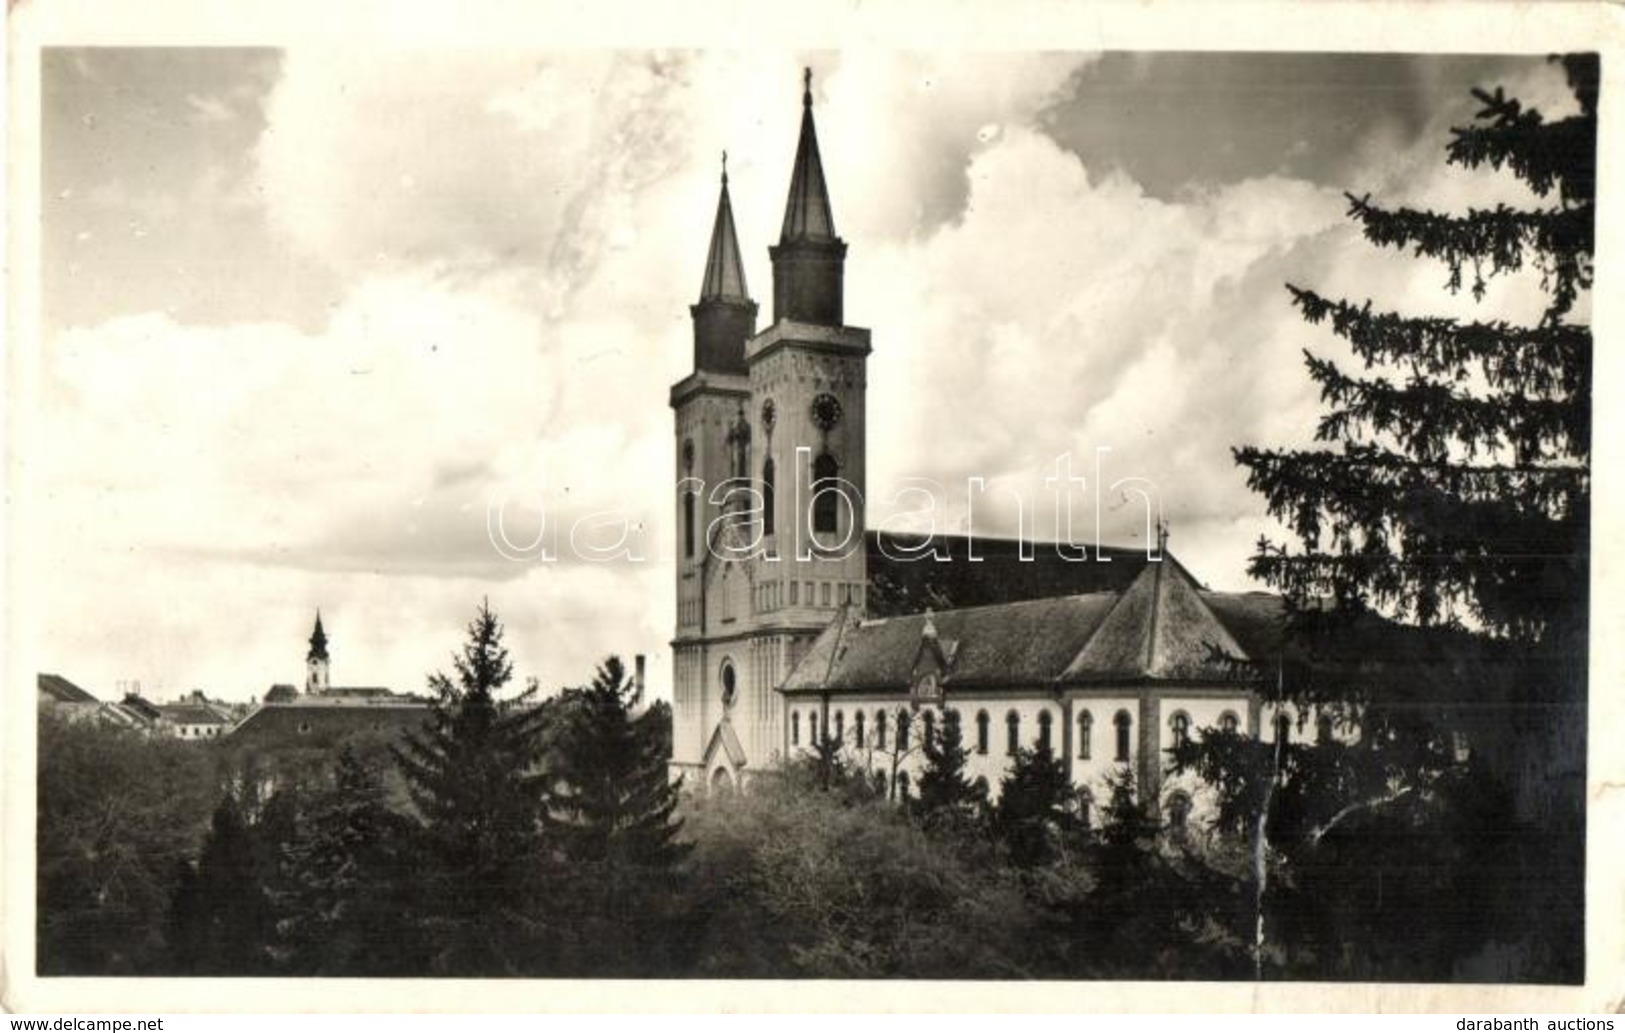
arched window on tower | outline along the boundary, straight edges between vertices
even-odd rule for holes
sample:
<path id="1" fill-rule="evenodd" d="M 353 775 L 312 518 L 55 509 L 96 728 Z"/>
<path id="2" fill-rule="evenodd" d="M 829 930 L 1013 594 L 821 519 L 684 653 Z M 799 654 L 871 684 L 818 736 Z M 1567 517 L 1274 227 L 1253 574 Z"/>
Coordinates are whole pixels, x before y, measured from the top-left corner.
<path id="1" fill-rule="evenodd" d="M 990 729 L 990 719 L 988 713 L 984 710 L 980 710 L 976 716 L 977 733 L 976 746 L 976 752 L 981 755 L 986 755 L 989 749 Z"/>
<path id="2" fill-rule="evenodd" d="M 819 455 L 813 463 L 813 529 L 816 534 L 838 534 L 838 514 L 839 492 L 835 482 L 839 471 L 835 458 L 826 452 Z"/>
<path id="3" fill-rule="evenodd" d="M 775 535 L 775 506 L 776 474 L 775 465 L 771 457 L 764 460 L 762 476 L 763 529 L 764 535 Z"/>
<path id="4" fill-rule="evenodd" d="M 1092 715 L 1088 710 L 1084 710 L 1078 718 L 1079 759 L 1087 760 L 1091 758 L 1092 746 L 1092 732 L 1093 720 Z"/>
<path id="5" fill-rule="evenodd" d="M 1014 710 L 1010 710 L 1006 715 L 1007 739 L 1006 754 L 1014 757 L 1019 749 L 1020 719 L 1019 714 Z"/>
<path id="6" fill-rule="evenodd" d="M 1051 743 L 1051 732 L 1052 716 L 1048 710 L 1041 710 L 1038 716 L 1039 733 L 1038 738 L 1038 748 L 1040 752 L 1050 752 L 1052 748 Z"/>
<path id="7" fill-rule="evenodd" d="M 1132 716 L 1125 710 L 1119 710 L 1114 717 L 1113 721 L 1116 735 L 1116 762 L 1127 763 L 1131 760 Z"/>
<path id="8" fill-rule="evenodd" d="M 695 556 L 695 494 L 691 491 L 685 491 L 683 499 L 684 546 L 685 557 L 691 559 Z"/>

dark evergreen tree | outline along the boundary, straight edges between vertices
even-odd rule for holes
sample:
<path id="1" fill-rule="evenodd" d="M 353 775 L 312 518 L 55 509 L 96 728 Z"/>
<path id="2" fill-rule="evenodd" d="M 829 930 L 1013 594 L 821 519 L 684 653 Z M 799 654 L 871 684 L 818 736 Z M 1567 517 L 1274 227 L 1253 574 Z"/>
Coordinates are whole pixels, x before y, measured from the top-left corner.
<path id="1" fill-rule="evenodd" d="M 968 756 L 957 711 L 947 710 L 940 723 L 922 744 L 925 762 L 919 778 L 917 809 L 928 823 L 937 823 L 962 830 L 981 814 L 986 805 L 986 793 L 966 775 Z"/>
<path id="2" fill-rule="evenodd" d="M 276 873 L 268 861 L 270 851 L 248 820 L 235 793 L 227 791 L 218 804 L 196 863 L 181 867 L 165 928 L 172 969 L 176 974 L 247 976 L 268 974 L 273 971 L 277 916 L 269 890 Z"/>
<path id="3" fill-rule="evenodd" d="M 532 873 L 541 856 L 544 780 L 539 768 L 541 710 L 532 704 L 533 689 L 509 700 L 498 697 L 513 675 L 500 621 L 485 603 L 468 626 L 468 640 L 454 660 L 455 678 L 436 672 L 428 681 L 436 699 L 425 727 L 392 751 L 420 817 L 416 848 L 419 874 L 413 896 L 420 914 L 422 942 L 433 945 L 427 968 L 437 975 L 497 975 L 521 973 L 530 962 Z"/>
<path id="4" fill-rule="evenodd" d="M 1236 449 L 1251 485 L 1298 540 L 1295 547 L 1262 540 L 1250 570 L 1285 596 L 1289 605 L 1287 650 L 1261 675 L 1286 701 L 1330 715 L 1346 743 L 1299 743 L 1267 754 L 1217 740 L 1187 751 L 1181 760 L 1214 778 L 1234 822 L 1252 825 L 1260 858 L 1266 840 L 1323 881 L 1304 903 L 1339 911 L 1335 895 L 1388 864 L 1406 865 L 1406 849 L 1360 859 L 1359 844 L 1410 842 L 1410 866 L 1423 856 L 1449 867 L 1433 900 L 1435 912 L 1466 896 L 1482 911 L 1509 897 L 1525 900 L 1526 977 L 1578 978 L 1582 843 L 1590 501 L 1592 334 L 1579 302 L 1592 285 L 1598 59 L 1586 54 L 1562 58 L 1578 111 L 1553 122 L 1502 93 L 1474 92 L 1483 105 L 1475 125 L 1455 131 L 1447 161 L 1468 168 L 1509 169 L 1541 201 L 1456 214 L 1382 206 L 1351 194 L 1350 213 L 1370 242 L 1440 260 L 1449 270 L 1445 288 L 1484 297 L 1488 279 L 1535 267 L 1549 295 L 1534 326 L 1398 313 L 1289 286 L 1293 300 L 1309 323 L 1328 323 L 1364 367 L 1353 374 L 1311 353 L 1307 365 L 1329 409 L 1317 428 L 1318 449 Z M 1341 965 L 1369 973 L 1386 957 L 1406 979 L 1422 976 L 1398 943 L 1345 943 Z M 1432 977 L 1471 972 L 1470 944 L 1455 935 L 1434 947 Z M 1410 898 L 1407 923 L 1396 913 L 1386 935 L 1445 930 Z M 1476 783 L 1465 787 L 1459 776 L 1463 744 L 1472 748 Z M 1364 836 L 1343 842 L 1333 867 L 1323 849 L 1355 824 Z M 1536 869 L 1509 873 L 1505 859 L 1542 854 Z M 1497 831 L 1521 824 L 1526 833 L 1512 850 Z M 1380 929 L 1369 914 L 1344 940 Z M 1491 819 L 1484 810 L 1494 799 L 1506 809 Z"/>
<path id="5" fill-rule="evenodd" d="M 557 924 L 568 936 L 559 957 L 567 971 L 600 974 L 658 974 L 669 969 L 668 951 L 678 947 L 667 938 L 665 907 L 675 892 L 674 871 L 690 848 L 677 837 L 683 823 L 675 816 L 681 787 L 669 776 L 669 709 L 653 707 L 636 714 L 636 689 L 618 656 L 606 658 L 588 687 L 568 690 L 557 703 L 549 732 L 547 824 L 565 862 L 551 894 L 565 910 Z"/>
<path id="6" fill-rule="evenodd" d="M 285 912 L 281 940 L 290 954 L 288 969 L 299 974 L 354 977 L 411 975 L 426 961 L 407 918 L 413 911 L 408 820 L 389 809 L 381 773 L 346 745 L 336 763 L 331 784 L 310 793 L 299 835 L 283 855 L 283 905 Z"/>
<path id="7" fill-rule="evenodd" d="M 1001 782 L 996 818 L 997 832 L 1009 851 L 1011 863 L 1018 867 L 1034 867 L 1054 860 L 1075 828 L 1075 822 L 1068 807 L 1073 792 L 1064 766 L 1049 748 L 1021 749 Z"/>

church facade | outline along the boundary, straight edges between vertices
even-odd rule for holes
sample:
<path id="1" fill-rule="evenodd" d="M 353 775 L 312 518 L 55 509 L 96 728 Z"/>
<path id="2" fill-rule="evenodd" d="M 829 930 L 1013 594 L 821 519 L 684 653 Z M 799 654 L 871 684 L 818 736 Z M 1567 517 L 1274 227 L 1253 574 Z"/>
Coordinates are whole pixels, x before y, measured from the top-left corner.
<path id="1" fill-rule="evenodd" d="M 699 300 L 693 307 L 693 371 L 674 385 L 677 555 L 672 769 L 694 788 L 735 787 L 834 736 L 848 756 L 904 790 L 924 763 L 920 744 L 942 721 L 957 721 L 971 758 L 969 773 L 995 789 L 1018 747 L 1049 746 L 1065 763 L 1081 796 L 1100 795 L 1113 772 L 1132 770 L 1141 791 L 1183 817 L 1201 788 L 1167 778 L 1162 752 L 1181 736 L 1211 725 L 1286 736 L 1291 730 L 1261 710 L 1257 692 L 1235 672 L 1274 649 L 1280 606 L 1271 595 L 1208 592 L 1160 543 L 1155 550 L 1039 544 L 1026 555 L 1015 541 L 948 536 L 920 539 L 865 530 L 866 366 L 874 344 L 869 330 L 846 324 L 843 298 L 847 244 L 838 236 L 816 137 L 810 75 L 802 97 L 801 126 L 779 242 L 769 249 L 773 274 L 771 323 L 758 330 L 759 307 L 746 286 L 725 167 Z"/>

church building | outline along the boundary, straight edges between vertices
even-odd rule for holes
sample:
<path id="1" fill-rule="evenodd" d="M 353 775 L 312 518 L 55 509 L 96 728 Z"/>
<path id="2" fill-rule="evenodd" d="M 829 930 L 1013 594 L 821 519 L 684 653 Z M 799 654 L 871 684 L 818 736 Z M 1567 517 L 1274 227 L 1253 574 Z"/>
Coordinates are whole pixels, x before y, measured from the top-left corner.
<path id="1" fill-rule="evenodd" d="M 1279 599 L 1268 594 L 1209 592 L 1159 543 L 1153 550 L 1037 543 L 1025 556 L 1017 541 L 939 535 L 918 539 L 865 529 L 866 365 L 875 343 L 868 329 L 847 324 L 843 301 L 847 244 L 838 234 L 816 136 L 810 71 L 803 90 L 800 132 L 779 241 L 769 249 L 773 277 L 771 323 L 758 331 L 759 308 L 746 285 L 725 167 L 699 300 L 692 306 L 693 370 L 670 390 L 675 419 L 677 562 L 672 769 L 697 790 L 737 786 L 835 736 L 848 757 L 903 790 L 924 765 L 920 744 L 943 721 L 957 721 L 971 758 L 969 774 L 996 788 L 1016 749 L 1046 745 L 1063 759 L 1082 798 L 1103 798 L 1106 777 L 1127 766 L 1144 794 L 1182 821 L 1201 787 L 1167 778 L 1164 750 L 1199 727 L 1218 726 L 1289 736 L 1291 724 L 1262 713 L 1254 686 L 1236 675 L 1241 661 L 1266 659 L 1278 643 Z"/>

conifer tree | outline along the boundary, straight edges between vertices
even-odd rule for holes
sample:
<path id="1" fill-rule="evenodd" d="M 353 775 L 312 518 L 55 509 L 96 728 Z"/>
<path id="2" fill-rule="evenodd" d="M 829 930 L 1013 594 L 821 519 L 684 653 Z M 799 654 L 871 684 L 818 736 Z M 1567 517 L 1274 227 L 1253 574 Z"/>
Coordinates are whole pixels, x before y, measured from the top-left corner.
<path id="1" fill-rule="evenodd" d="M 547 757 L 550 786 L 547 811 L 548 831 L 566 863 L 556 875 L 551 896 L 565 910 L 556 926 L 569 932 L 559 962 L 569 971 L 649 975 L 665 969 L 664 951 L 668 946 L 662 910 L 675 891 L 671 875 L 690 849 L 677 838 L 683 822 L 675 816 L 681 787 L 668 774 L 669 711 L 655 707 L 636 715 L 636 688 L 618 656 L 605 659 L 588 687 L 568 690 L 553 706 Z"/>
<path id="2" fill-rule="evenodd" d="M 267 861 L 270 854 L 246 816 L 234 791 L 222 794 L 195 864 L 181 865 L 165 929 L 172 967 L 178 974 L 247 976 L 267 974 L 272 968 L 271 948 L 275 937 L 275 912 L 269 891 L 276 874 Z"/>
<path id="3" fill-rule="evenodd" d="M 948 710 L 939 725 L 922 744 L 925 762 L 918 785 L 918 809 L 928 821 L 958 826 L 975 817 L 986 802 L 985 795 L 966 775 L 968 756 L 957 711 Z"/>
<path id="4" fill-rule="evenodd" d="M 1220 739 L 1187 748 L 1175 760 L 1216 780 L 1230 820 L 1250 824 L 1294 859 L 1301 873 L 1327 872 L 1332 894 L 1349 890 L 1348 873 L 1381 875 L 1375 854 L 1359 859 L 1359 840 L 1340 851 L 1338 876 L 1321 846 L 1349 826 L 1360 825 L 1366 842 L 1448 828 L 1457 836 L 1439 862 L 1457 865 L 1449 895 L 1484 903 L 1522 894 L 1563 945 L 1538 948 L 1545 974 L 1576 970 L 1579 923 L 1574 901 L 1534 904 L 1533 884 L 1579 886 L 1589 579 L 1592 336 L 1582 302 L 1592 283 L 1598 59 L 1584 54 L 1561 59 L 1577 103 L 1577 113 L 1551 121 L 1502 92 L 1473 91 L 1483 106 L 1473 125 L 1455 130 L 1446 160 L 1467 169 L 1508 170 L 1536 195 L 1536 203 L 1448 214 L 1349 197 L 1349 213 L 1371 244 L 1438 260 L 1447 270 L 1445 289 L 1484 298 L 1490 278 L 1536 269 L 1546 292 L 1545 310 L 1533 325 L 1381 310 L 1376 303 L 1326 297 L 1308 288 L 1288 286 L 1294 303 L 1308 323 L 1329 325 L 1363 366 L 1357 373 L 1310 353 L 1307 366 L 1327 406 L 1312 449 L 1237 448 L 1251 486 L 1297 540 L 1292 546 L 1262 539 L 1249 569 L 1288 600 L 1287 648 L 1262 677 L 1300 715 L 1327 714 L 1347 744 L 1301 742 L 1267 755 Z M 1481 827 L 1451 819 L 1441 808 L 1480 814 L 1500 791 L 1494 782 L 1523 789 L 1522 804 Z M 1491 833 L 1521 820 L 1533 827 L 1524 842 L 1550 846 L 1538 863 Z M 1370 958 L 1404 958 L 1394 945 L 1364 943 Z M 1472 750 L 1473 779 L 1463 778 L 1463 743 Z M 1509 884 L 1488 877 L 1525 867 Z M 1437 834 L 1416 849 L 1441 847 Z"/>
<path id="5" fill-rule="evenodd" d="M 1058 855 L 1057 846 L 1071 830 L 1073 822 L 1067 806 L 1072 790 L 1064 766 L 1048 746 L 1034 749 L 1019 748 L 1012 765 L 1002 780 L 996 818 L 999 833 L 1010 852 L 1011 863 L 1019 867 L 1034 867 L 1052 860 Z"/>
<path id="6" fill-rule="evenodd" d="M 420 817 L 418 900 L 426 939 L 436 945 L 430 968 L 435 974 L 494 975 L 518 973 L 526 963 L 530 873 L 542 847 L 543 776 L 540 771 L 540 710 L 531 704 L 533 690 L 507 700 L 498 695 L 513 677 L 499 619 L 484 602 L 467 628 L 467 640 L 454 661 L 455 678 L 436 672 L 428 680 L 436 699 L 425 727 L 392 751 Z"/>
<path id="7" fill-rule="evenodd" d="M 402 919 L 414 906 L 408 897 L 410 856 L 406 848 L 407 820 L 388 808 L 382 776 L 347 744 L 338 756 L 331 785 L 308 794 L 307 810 L 297 838 L 284 853 L 286 926 L 281 940 L 292 954 L 290 968 L 299 974 L 333 976 L 382 976 L 414 974 L 424 959 L 414 948 L 412 930 Z"/>

